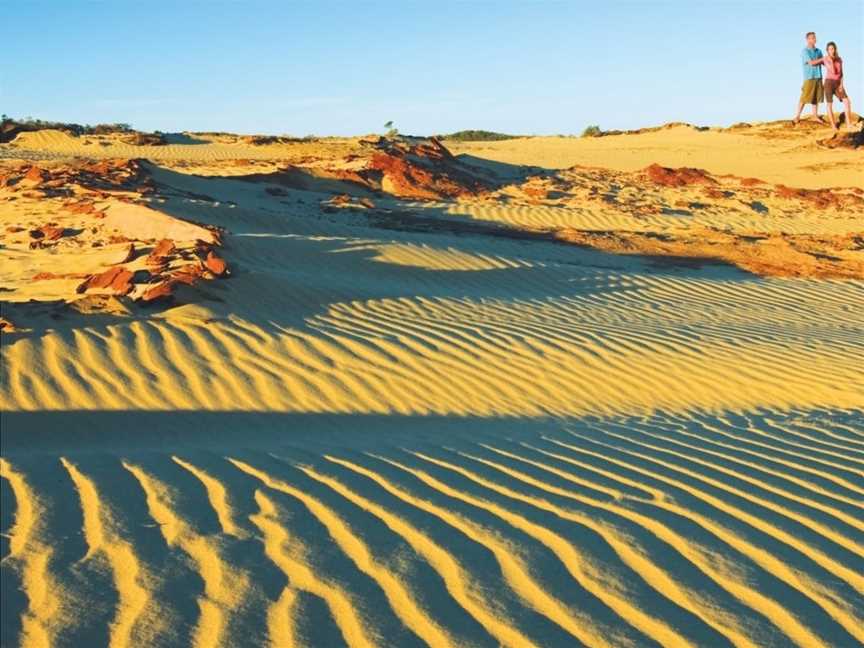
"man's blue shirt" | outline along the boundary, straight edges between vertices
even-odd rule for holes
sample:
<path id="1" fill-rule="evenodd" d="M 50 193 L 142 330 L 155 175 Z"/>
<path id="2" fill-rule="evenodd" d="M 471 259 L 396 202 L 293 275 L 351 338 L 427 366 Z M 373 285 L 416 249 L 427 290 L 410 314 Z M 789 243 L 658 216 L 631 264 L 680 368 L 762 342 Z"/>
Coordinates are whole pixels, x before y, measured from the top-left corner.
<path id="1" fill-rule="evenodd" d="M 809 60 L 822 58 L 824 53 L 818 48 L 804 48 L 802 51 L 802 55 L 803 75 L 805 80 L 812 79 L 820 80 L 822 76 L 821 71 L 821 65 L 810 66 L 808 62 Z"/>

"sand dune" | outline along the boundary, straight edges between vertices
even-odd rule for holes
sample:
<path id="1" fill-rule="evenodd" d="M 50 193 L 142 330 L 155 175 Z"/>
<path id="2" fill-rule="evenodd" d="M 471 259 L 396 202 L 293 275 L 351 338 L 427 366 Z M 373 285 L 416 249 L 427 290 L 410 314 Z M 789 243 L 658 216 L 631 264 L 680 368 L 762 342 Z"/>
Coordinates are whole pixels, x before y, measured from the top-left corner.
<path id="1" fill-rule="evenodd" d="M 625 171 L 635 171 L 655 162 L 670 167 L 688 166 L 711 169 L 715 173 L 755 177 L 770 181 L 810 188 L 833 186 L 860 186 L 860 150 L 827 150 L 823 142 L 831 137 L 828 126 L 803 122 L 796 131 L 788 121 L 764 124 L 754 124 L 752 128 L 698 130 L 692 126 L 682 125 L 659 129 L 636 135 L 626 134 L 592 138 L 571 138 L 549 137 L 502 141 L 452 143 L 454 153 L 471 155 L 503 163 L 529 164 L 549 168 L 568 168 L 576 164 L 597 166 Z M 742 150 L 756 153 L 742 155 Z"/>
<path id="2" fill-rule="evenodd" d="M 0 504 L 3 646 L 563 646 L 852 646 L 864 644 L 864 285 L 855 276 L 864 224 L 861 194 L 829 174 L 814 179 L 815 194 L 789 189 L 798 172 L 775 145 L 733 170 L 704 163 L 708 180 L 673 187 L 653 180 L 645 165 L 535 170 L 466 157 L 419 169 L 378 158 L 382 176 L 371 174 L 355 156 L 370 154 L 363 142 L 323 144 L 275 144 L 256 147 L 234 140 L 140 148 L 143 187 L 95 190 L 86 177 L 73 200 L 93 199 L 93 209 L 69 212 L 63 186 L 0 186 L 0 221 L 6 228 L 0 250 L 0 299 L 14 330 L 2 333 Z M 195 239 L 207 232 L 231 268 L 230 276 L 178 283 L 166 299 L 145 303 L 135 296 L 184 264 L 196 266 Z M 79 146 L 117 154 L 120 144 L 83 144 L 40 132 L 23 134 L 3 155 L 29 150 L 60 156 L 45 166 L 47 176 L 71 165 Z M 107 299 L 75 290 L 82 278 L 32 279 L 49 269 L 92 274 L 107 264 L 128 269 L 136 289 Z M 783 241 L 792 249 L 772 259 L 802 273 L 830 269 L 843 279 L 795 278 L 748 265 L 745 253 Z M 649 161 L 668 164 L 680 154 L 677 129 L 617 137 L 669 150 Z M 765 137 L 687 131 L 747 156 Z M 549 154 L 519 141 L 494 145 L 503 157 L 526 164 Z M 64 237 L 30 247 L 29 230 L 49 221 L 69 230 Z M 733 250 L 711 255 L 695 248 L 700 233 L 729 236 Z M 122 228 L 141 256 L 119 259 L 112 232 Z M 168 232 L 181 250 L 148 265 L 146 260 Z M 616 237 L 615 246 L 560 238 L 567 232 Z M 409 194 L 418 187 L 427 194 L 465 191 L 425 200 Z M 655 251 L 637 237 L 680 246 Z"/>
<path id="3" fill-rule="evenodd" d="M 17 512 L 3 553 L 9 579 L 20 579 L 21 595 L 9 589 L 8 611 L 22 610 L 4 624 L 10 644 L 21 629 L 26 644 L 38 645 L 42 636 L 63 646 L 106 637 L 110 644 L 281 645 L 582 645 L 853 645 L 862 640 L 861 518 L 864 439 L 852 413 L 811 411 L 768 415 L 665 415 L 519 423 L 517 419 L 417 427 L 429 435 L 421 442 L 403 428 L 409 419 L 382 425 L 356 420 L 355 438 L 347 444 L 317 441 L 310 429 L 287 430 L 282 442 L 262 448 L 204 447 L 209 439 L 198 434 L 172 452 L 139 449 L 122 452 L 64 451 L 52 462 L 39 453 L 20 454 L 3 464 L 5 506 Z M 446 441 L 435 439 L 435 430 L 447 430 Z"/>

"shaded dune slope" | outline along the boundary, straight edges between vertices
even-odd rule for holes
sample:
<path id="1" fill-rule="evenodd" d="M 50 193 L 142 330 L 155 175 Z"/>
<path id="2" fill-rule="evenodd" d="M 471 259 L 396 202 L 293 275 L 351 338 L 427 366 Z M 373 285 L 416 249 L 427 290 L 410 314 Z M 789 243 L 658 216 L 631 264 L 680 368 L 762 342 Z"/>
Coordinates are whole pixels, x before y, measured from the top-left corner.
<path id="1" fill-rule="evenodd" d="M 414 419 L 414 430 L 448 430 L 445 440 L 406 433 L 407 416 L 383 424 L 356 418 L 341 423 L 357 427 L 354 440 L 323 443 L 315 422 L 267 448 L 177 446 L 173 451 L 136 449 L 121 454 L 71 450 L 53 458 L 27 452 L 3 460 L 4 578 L 20 586 L 4 595 L 4 644 L 39 645 L 44 638 L 56 645 L 435 645 L 622 645 L 854 645 L 861 642 L 864 437 L 853 413 L 808 411 L 788 414 L 657 415 L 572 421 L 501 419 L 467 422 L 458 433 L 452 424 Z"/>

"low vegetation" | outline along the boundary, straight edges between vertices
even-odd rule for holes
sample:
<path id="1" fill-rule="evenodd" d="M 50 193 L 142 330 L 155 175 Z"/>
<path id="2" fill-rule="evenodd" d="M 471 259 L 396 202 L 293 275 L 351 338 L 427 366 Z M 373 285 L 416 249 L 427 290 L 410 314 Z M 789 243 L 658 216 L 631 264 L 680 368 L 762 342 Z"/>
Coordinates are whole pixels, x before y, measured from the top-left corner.
<path id="1" fill-rule="evenodd" d="M 443 140 L 469 142 L 486 141 L 499 141 L 519 138 L 521 135 L 514 135 L 484 130 L 462 130 L 455 133 L 438 135 L 437 138 Z"/>
<path id="2" fill-rule="evenodd" d="M 589 125 L 584 129 L 582 133 L 582 137 L 599 137 L 603 135 L 603 132 L 599 126 L 600 125 Z"/>

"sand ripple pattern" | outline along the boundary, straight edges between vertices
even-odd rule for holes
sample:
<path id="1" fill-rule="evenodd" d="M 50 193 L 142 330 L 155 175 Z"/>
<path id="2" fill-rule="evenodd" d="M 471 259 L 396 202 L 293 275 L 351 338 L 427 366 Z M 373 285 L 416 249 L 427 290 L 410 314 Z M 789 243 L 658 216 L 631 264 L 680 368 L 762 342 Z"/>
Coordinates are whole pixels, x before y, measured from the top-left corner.
<path id="1" fill-rule="evenodd" d="M 533 268 L 459 272 L 452 285 L 436 274 L 427 296 L 392 296 L 344 301 L 336 299 L 321 309 L 316 277 L 285 279 L 292 287 L 243 276 L 231 280 L 232 302 L 239 313 L 221 317 L 185 316 L 183 309 L 164 317 L 53 331 L 3 345 L 2 358 L 7 374 L 0 390 L 0 406 L 5 411 L 60 410 L 201 410 L 479 416 L 574 415 L 721 408 L 864 406 L 864 312 L 853 307 L 864 300 L 864 290 L 855 283 L 755 281 L 596 272 L 578 274 L 552 263 L 537 274 Z M 375 262 L 384 274 L 416 272 L 420 282 L 429 270 Z M 508 284 L 498 287 L 482 277 L 488 272 L 516 273 Z M 531 296 L 565 289 L 572 293 L 538 298 Z M 348 269 L 339 280 L 351 282 Z"/>
<path id="2" fill-rule="evenodd" d="M 851 646 L 864 644 L 864 432 L 860 411 L 803 410 L 783 413 L 617 417 L 500 422 L 496 431 L 449 435 L 444 443 L 405 432 L 342 444 L 297 435 L 264 450 L 236 444 L 224 453 L 194 447 L 114 453 L 16 453 L 2 461 L 3 529 L 3 645 L 42 646 L 590 646 Z"/>

